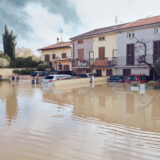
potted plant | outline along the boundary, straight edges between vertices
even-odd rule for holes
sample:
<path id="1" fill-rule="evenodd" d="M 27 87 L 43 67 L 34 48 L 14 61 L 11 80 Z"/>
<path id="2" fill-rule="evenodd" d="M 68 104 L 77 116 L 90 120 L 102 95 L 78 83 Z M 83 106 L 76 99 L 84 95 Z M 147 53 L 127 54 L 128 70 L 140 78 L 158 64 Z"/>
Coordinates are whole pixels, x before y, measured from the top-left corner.
<path id="1" fill-rule="evenodd" d="M 150 81 L 149 80 L 148 85 L 150 89 L 155 89 L 159 88 L 159 82 L 154 81 Z"/>

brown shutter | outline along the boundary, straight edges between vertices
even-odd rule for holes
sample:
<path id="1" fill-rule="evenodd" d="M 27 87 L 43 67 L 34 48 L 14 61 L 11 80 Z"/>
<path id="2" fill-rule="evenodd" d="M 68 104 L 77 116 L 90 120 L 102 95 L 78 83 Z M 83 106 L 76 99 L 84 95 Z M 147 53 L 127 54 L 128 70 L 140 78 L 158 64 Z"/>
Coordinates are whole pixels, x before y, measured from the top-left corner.
<path id="1" fill-rule="evenodd" d="M 105 57 L 105 47 L 99 47 L 99 59 L 104 59 Z"/>
<path id="2" fill-rule="evenodd" d="M 80 60 L 84 60 L 84 49 L 78 49 L 78 59 Z"/>

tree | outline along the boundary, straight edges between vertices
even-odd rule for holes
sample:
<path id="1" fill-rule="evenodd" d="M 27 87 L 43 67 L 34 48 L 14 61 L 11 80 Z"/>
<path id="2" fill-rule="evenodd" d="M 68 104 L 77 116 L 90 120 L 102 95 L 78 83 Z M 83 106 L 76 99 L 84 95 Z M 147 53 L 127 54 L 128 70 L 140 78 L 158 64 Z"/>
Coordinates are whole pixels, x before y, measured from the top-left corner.
<path id="1" fill-rule="evenodd" d="M 11 59 L 12 60 L 16 59 L 15 58 L 15 52 L 16 40 L 16 36 L 14 35 L 12 29 L 10 33 L 9 32 L 7 27 L 5 24 L 5 31 L 3 35 L 3 43 L 4 53 L 8 55 Z"/>
<path id="2" fill-rule="evenodd" d="M 137 44 L 141 44 L 144 48 L 143 51 L 144 49 L 144 54 L 140 56 L 139 55 L 138 61 L 139 63 L 143 63 L 147 65 L 148 67 L 149 65 L 149 67 L 153 72 L 153 81 L 154 79 L 155 81 L 158 76 L 153 64 L 148 62 L 147 62 L 146 58 L 147 54 L 147 44 L 145 42 L 138 40 L 135 36 L 136 42 Z"/>
<path id="3" fill-rule="evenodd" d="M 157 74 L 160 79 L 160 60 L 156 63 L 155 67 L 154 67 Z"/>

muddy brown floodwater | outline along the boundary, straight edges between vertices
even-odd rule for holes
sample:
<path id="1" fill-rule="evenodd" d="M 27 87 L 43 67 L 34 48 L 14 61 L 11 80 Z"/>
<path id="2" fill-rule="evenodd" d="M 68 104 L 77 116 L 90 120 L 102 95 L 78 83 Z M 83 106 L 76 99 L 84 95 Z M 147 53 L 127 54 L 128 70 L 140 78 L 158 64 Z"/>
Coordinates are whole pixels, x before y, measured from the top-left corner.
<path id="1" fill-rule="evenodd" d="M 106 85 L 97 85 L 93 88 L 89 86 L 85 86 L 61 88 L 53 88 L 40 86 L 22 85 L 15 85 L 4 82 L 0 84 L 0 160 L 160 160 L 160 91 L 155 91 L 147 90 L 145 94 L 141 94 L 122 87 L 113 87 Z"/>

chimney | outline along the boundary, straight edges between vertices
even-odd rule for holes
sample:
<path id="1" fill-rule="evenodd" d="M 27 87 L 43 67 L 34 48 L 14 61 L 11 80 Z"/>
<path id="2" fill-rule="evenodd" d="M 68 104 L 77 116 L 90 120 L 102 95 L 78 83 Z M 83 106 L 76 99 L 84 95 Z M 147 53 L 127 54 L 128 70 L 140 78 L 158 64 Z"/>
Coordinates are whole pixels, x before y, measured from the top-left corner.
<path id="1" fill-rule="evenodd" d="M 60 41 L 58 37 L 57 38 L 57 43 L 61 42 Z"/>

